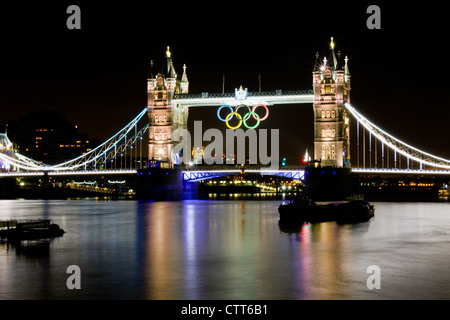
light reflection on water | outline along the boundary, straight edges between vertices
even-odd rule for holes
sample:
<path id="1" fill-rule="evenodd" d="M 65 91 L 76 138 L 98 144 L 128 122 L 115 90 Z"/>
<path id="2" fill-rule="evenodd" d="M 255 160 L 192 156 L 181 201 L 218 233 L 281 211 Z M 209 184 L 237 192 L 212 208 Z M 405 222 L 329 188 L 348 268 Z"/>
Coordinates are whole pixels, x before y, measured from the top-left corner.
<path id="1" fill-rule="evenodd" d="M 220 299 L 285 300 L 298 299 L 450 299 L 450 250 L 450 203 L 375 203 L 375 218 L 367 223 L 351 225 L 338 225 L 333 222 L 306 225 L 292 233 L 283 232 L 278 225 L 278 200 L 255 201 L 247 200 L 191 200 L 175 202 L 111 201 L 81 200 L 77 201 L 6 200 L 0 202 L 0 219 L 19 218 L 50 218 L 67 232 L 63 237 L 52 240 L 47 248 L 40 251 L 23 250 L 4 243 L 0 245 L 0 299 L 146 299 L 163 300 Z M 81 268 L 81 290 L 70 290 L 66 288 L 67 267 L 74 264 Z M 378 265 L 381 270 L 381 290 L 369 290 L 365 282 L 370 275 L 366 271 L 369 265 Z"/>

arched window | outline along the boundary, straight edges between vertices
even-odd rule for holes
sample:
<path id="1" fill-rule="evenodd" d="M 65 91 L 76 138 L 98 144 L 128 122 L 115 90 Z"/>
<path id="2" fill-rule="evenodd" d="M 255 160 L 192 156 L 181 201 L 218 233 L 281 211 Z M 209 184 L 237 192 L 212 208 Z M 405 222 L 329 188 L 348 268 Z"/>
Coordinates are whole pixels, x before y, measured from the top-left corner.
<path id="1" fill-rule="evenodd" d="M 331 159 L 331 149 L 328 145 L 326 148 L 326 159 L 329 160 Z"/>

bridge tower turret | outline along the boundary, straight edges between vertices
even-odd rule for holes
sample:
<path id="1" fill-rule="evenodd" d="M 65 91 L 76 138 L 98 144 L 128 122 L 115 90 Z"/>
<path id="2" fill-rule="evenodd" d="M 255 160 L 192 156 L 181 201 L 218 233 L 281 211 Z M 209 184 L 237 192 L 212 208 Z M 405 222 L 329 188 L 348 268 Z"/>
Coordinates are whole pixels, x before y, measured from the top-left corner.
<path id="1" fill-rule="evenodd" d="M 188 83 L 185 68 L 182 79 L 177 79 L 177 74 L 173 65 L 170 48 L 167 46 L 166 57 L 166 62 L 161 72 L 155 75 L 153 68 L 153 59 L 151 63 L 150 73 L 147 82 L 148 106 L 149 126 L 148 159 L 152 167 L 158 163 L 161 167 L 170 168 L 178 161 L 172 158 L 172 149 L 179 141 L 172 141 L 172 135 L 173 131 L 179 128 L 187 128 L 188 109 L 182 106 L 175 105 L 171 102 L 175 94 L 188 93 Z"/>
<path id="2" fill-rule="evenodd" d="M 322 166 L 343 167 L 350 167 L 350 120 L 344 105 L 344 101 L 350 102 L 350 75 L 348 65 L 348 57 L 345 58 L 345 64 L 340 63 L 341 55 L 339 51 L 337 56 L 334 49 L 335 45 L 332 37 L 330 47 L 330 52 L 329 56 L 324 58 L 322 63 L 318 63 L 319 54 L 316 54 L 316 63 L 313 73 L 314 105 L 313 103 L 314 117 L 314 158 L 321 161 Z"/>

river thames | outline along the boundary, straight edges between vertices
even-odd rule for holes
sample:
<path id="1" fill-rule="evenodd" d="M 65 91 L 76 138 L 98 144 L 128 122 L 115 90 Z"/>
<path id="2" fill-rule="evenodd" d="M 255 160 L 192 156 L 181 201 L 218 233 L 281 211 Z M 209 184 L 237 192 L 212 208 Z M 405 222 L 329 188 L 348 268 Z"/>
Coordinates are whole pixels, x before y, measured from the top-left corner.
<path id="1" fill-rule="evenodd" d="M 51 219 L 66 231 L 64 235 L 36 248 L 30 246 L 22 248 L 0 242 L 0 300 L 83 299 L 201 300 L 306 300 L 413 299 L 450 299 L 450 202 L 375 202 L 375 216 L 370 222 L 350 225 L 339 225 L 334 222 L 307 224 L 296 230 L 280 230 L 277 209 L 282 200 L 190 200 L 175 202 L 85 200 L 0 200 L 0 219 Z M 68 289 L 68 266 L 79 266 L 81 289 Z M 378 266 L 380 288 L 369 289 L 367 283 L 371 275 L 370 266 Z"/>

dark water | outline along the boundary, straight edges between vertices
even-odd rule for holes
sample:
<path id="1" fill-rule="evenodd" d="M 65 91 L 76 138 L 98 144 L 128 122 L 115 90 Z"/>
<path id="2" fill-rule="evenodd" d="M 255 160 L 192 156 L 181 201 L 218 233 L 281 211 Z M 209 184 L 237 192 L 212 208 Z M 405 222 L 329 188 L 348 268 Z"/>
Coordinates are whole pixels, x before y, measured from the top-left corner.
<path id="1" fill-rule="evenodd" d="M 281 201 L 221 200 L 191 200 L 180 202 L 99 201 L 93 200 L 61 201 L 14 200 L 0 202 L 0 219 L 19 218 L 49 218 L 66 230 L 65 236 L 53 240 L 48 246 L 36 250 L 0 244 L 0 299 L 164 299 L 177 300 L 208 299 L 212 300 L 247 299 L 255 300 L 326 299 L 450 299 L 450 202 L 409 203 L 374 203 L 376 207 L 375 218 L 367 223 L 352 225 L 338 225 L 334 222 L 306 225 L 296 233 L 285 233 L 279 229 L 277 208 Z M 66 269 L 71 265 L 78 265 L 81 271 L 81 290 L 68 290 L 66 283 L 69 276 Z M 371 275 L 366 269 L 373 264 L 379 266 L 381 289 L 368 289 L 366 282 Z"/>

